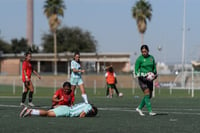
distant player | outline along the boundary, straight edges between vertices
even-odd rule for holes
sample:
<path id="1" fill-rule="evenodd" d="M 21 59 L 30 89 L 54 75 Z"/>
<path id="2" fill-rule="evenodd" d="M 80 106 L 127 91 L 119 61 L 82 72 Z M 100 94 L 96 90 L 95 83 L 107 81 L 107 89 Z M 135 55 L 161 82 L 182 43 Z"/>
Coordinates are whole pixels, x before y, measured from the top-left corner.
<path id="1" fill-rule="evenodd" d="M 111 65 L 107 70 L 107 71 L 105 75 L 107 86 L 108 89 L 109 87 L 109 98 L 112 98 L 113 94 L 113 90 L 116 86 L 115 87 L 116 81 L 116 75 L 114 71 L 113 72 L 113 68 Z M 118 94 L 119 96 L 119 93 L 116 87 L 117 96 Z"/>
<path id="2" fill-rule="evenodd" d="M 106 74 L 105 74 L 107 86 L 106 96 L 109 97 L 110 97 L 109 92 L 110 94 L 110 89 L 109 91 L 110 85 L 108 85 L 108 82 L 109 78 L 107 77 L 109 73 L 109 71 L 111 71 L 115 74 L 113 75 L 115 79 L 114 85 L 113 83 L 112 86 L 113 87 L 112 90 L 113 88 L 116 92 L 117 96 L 119 96 L 119 92 L 116 85 L 117 83 L 116 73 L 115 73 L 113 68 L 112 65 L 110 67 L 109 65 L 106 69 Z"/>
<path id="3" fill-rule="evenodd" d="M 82 74 L 83 72 L 84 74 L 85 70 L 81 68 L 80 59 L 80 54 L 79 52 L 75 52 L 74 55 L 74 60 L 71 61 L 71 73 L 70 82 L 72 86 L 72 91 L 74 92 L 75 90 L 77 85 L 78 85 L 81 91 L 82 95 L 81 95 L 85 103 L 88 103 L 88 100 L 87 95 L 85 91 L 84 84 L 82 78 Z"/>
<path id="4" fill-rule="evenodd" d="M 71 89 L 71 84 L 68 82 L 64 82 L 63 87 L 57 90 L 53 96 L 52 99 L 52 108 L 54 108 L 58 106 L 63 105 L 72 106 L 74 103 L 75 99 L 74 94 Z"/>
<path id="5" fill-rule="evenodd" d="M 27 107 L 24 107 L 20 114 L 20 117 L 35 116 L 40 116 L 57 117 L 81 117 L 79 118 L 88 117 L 93 117 L 97 115 L 98 111 L 98 109 L 94 106 L 90 104 L 84 103 L 78 103 L 80 104 L 75 104 L 75 105 L 70 107 L 68 106 L 62 105 L 55 108 L 47 111 L 45 110 L 35 109 L 31 109 Z"/>
<path id="6" fill-rule="evenodd" d="M 25 55 L 25 60 L 23 61 L 22 68 L 22 80 L 24 84 L 24 87 L 22 95 L 22 99 L 20 104 L 21 106 L 25 106 L 25 102 L 28 91 L 29 91 L 29 101 L 28 105 L 30 106 L 34 106 L 34 104 L 32 102 L 33 98 L 34 88 L 31 80 L 31 76 L 32 72 L 40 79 L 41 79 L 41 77 L 34 69 L 33 71 L 32 65 L 30 61 L 31 61 L 31 52 L 26 52 Z"/>

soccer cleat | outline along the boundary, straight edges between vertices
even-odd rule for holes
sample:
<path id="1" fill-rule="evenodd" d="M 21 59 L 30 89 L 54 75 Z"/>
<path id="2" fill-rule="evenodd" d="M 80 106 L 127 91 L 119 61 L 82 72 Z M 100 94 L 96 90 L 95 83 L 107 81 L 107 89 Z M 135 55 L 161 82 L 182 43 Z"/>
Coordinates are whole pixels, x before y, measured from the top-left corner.
<path id="1" fill-rule="evenodd" d="M 20 113 L 20 117 L 24 117 L 23 116 L 26 112 L 28 108 L 28 107 L 27 108 L 26 105 Z"/>
<path id="2" fill-rule="evenodd" d="M 153 112 L 149 112 L 150 117 L 151 116 L 153 116 L 157 115 L 157 114 Z"/>
<path id="3" fill-rule="evenodd" d="M 28 107 L 22 117 L 26 117 L 29 116 L 32 110 L 33 109 L 28 109 Z"/>
<path id="4" fill-rule="evenodd" d="M 21 102 L 20 105 L 21 106 L 27 106 L 25 104 Z"/>
<path id="5" fill-rule="evenodd" d="M 140 115 L 141 116 L 145 116 L 145 114 L 143 114 L 142 110 L 141 110 L 138 108 L 136 108 L 136 110 Z"/>
<path id="6" fill-rule="evenodd" d="M 32 107 L 36 106 L 31 102 L 30 102 L 27 104 L 31 107 Z"/>

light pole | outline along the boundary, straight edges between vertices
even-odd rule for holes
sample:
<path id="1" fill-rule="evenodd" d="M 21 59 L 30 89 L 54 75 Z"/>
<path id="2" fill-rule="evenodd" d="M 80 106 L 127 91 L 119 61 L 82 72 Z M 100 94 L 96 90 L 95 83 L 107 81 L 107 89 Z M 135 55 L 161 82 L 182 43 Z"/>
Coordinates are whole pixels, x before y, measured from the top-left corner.
<path id="1" fill-rule="evenodd" d="M 184 87 L 184 74 L 183 76 L 184 72 L 185 58 L 185 34 L 186 30 L 185 32 L 186 28 L 185 30 L 186 24 L 185 25 L 186 17 L 186 0 L 184 0 L 183 16 L 183 26 L 182 41 L 182 87 Z"/>
<path id="2" fill-rule="evenodd" d="M 161 54 L 162 48 L 162 46 L 160 44 L 157 48 L 160 54 Z M 159 59 L 160 61 L 161 64 L 161 60 L 162 60 L 161 58 Z M 160 57 L 161 57 L 161 56 L 160 55 Z"/>

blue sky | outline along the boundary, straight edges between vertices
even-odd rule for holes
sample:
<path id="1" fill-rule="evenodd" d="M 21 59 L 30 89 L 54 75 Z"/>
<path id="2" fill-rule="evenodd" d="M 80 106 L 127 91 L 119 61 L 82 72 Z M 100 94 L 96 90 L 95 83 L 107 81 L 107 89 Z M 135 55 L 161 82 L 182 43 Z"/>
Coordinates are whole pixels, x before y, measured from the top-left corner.
<path id="1" fill-rule="evenodd" d="M 65 11 L 64 18 L 62 18 L 62 26 L 67 26 L 72 27 L 77 26 L 90 32 L 98 42 L 98 52 L 111 52 L 130 53 L 132 56 L 132 63 L 140 53 L 140 46 L 141 38 L 138 32 L 135 20 L 132 18 L 131 9 L 136 0 L 64 0 L 67 7 Z M 150 54 L 154 55 L 157 61 L 163 61 L 169 63 L 181 63 L 182 51 L 182 42 L 183 20 L 183 0 L 148 0 L 152 5 L 153 10 L 152 14 L 153 14 L 151 21 L 147 23 L 147 30 L 144 36 L 144 43 L 150 46 Z M 5 40 L 9 41 L 14 38 L 26 37 L 26 0 L 0 0 L 0 14 L 1 18 L 0 25 L 0 37 Z M 186 0 L 186 32 L 185 55 L 186 62 L 190 63 L 191 60 L 198 60 L 200 57 L 200 39 L 199 35 L 200 27 L 200 16 L 199 14 L 200 10 L 199 6 L 200 4 L 200 0 Z M 42 35 L 49 32 L 48 22 L 43 13 L 44 0 L 34 0 L 34 43 L 40 45 Z M 162 51 L 158 51 L 158 46 L 162 47 Z M 135 57 L 134 53 L 138 53 Z"/>

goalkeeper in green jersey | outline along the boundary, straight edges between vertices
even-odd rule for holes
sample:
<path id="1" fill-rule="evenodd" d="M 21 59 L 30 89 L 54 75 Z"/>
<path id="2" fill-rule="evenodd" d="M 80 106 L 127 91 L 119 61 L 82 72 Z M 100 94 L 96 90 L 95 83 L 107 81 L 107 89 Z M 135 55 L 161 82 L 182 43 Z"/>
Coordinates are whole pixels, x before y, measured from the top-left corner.
<path id="1" fill-rule="evenodd" d="M 138 76 L 138 81 L 141 88 L 144 94 L 144 96 L 141 102 L 137 108 L 136 109 L 137 112 L 142 116 L 146 115 L 142 112 L 142 108 L 146 105 L 147 109 L 148 109 L 149 115 L 153 116 L 157 114 L 153 112 L 152 113 L 152 109 L 150 99 L 152 95 L 153 87 L 153 80 L 156 79 L 157 75 L 156 64 L 153 56 L 149 54 L 149 49 L 147 45 L 142 45 L 140 51 L 141 49 L 141 55 L 136 59 L 135 66 L 135 74 L 137 78 Z M 149 80 L 147 77 L 149 72 L 154 73 L 154 76 L 152 80 Z"/>

